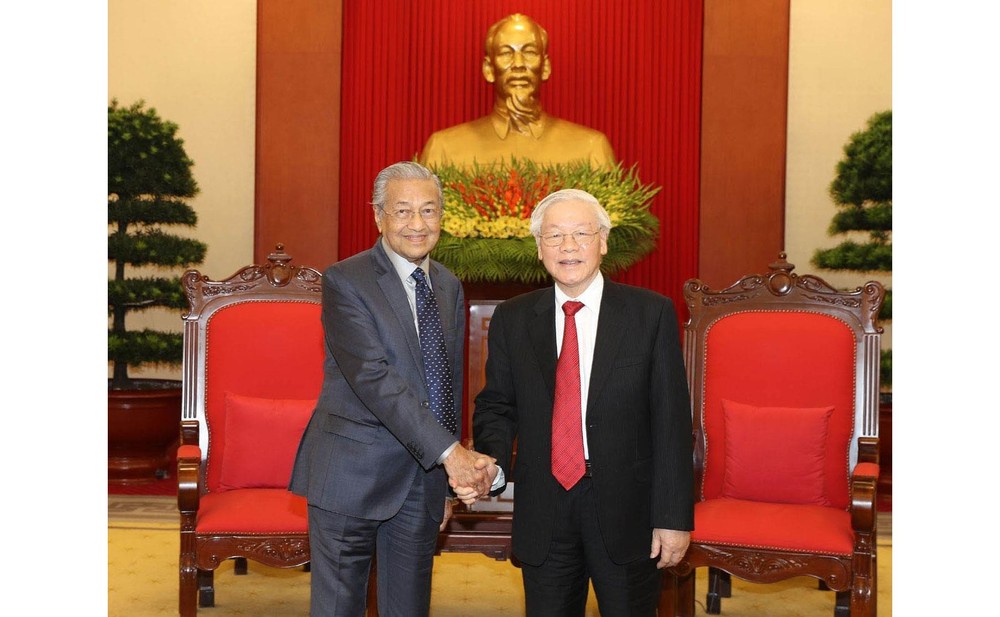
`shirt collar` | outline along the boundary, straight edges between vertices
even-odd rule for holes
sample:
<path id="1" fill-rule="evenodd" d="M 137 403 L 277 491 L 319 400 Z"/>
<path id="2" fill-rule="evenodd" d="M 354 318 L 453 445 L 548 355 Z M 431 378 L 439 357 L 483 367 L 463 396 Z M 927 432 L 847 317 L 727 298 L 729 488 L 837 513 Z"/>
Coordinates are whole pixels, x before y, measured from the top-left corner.
<path id="1" fill-rule="evenodd" d="M 411 276 L 416 266 L 411 262 L 392 250 L 388 243 L 383 236 L 381 240 L 382 246 L 397 274 L 404 283 L 408 282 L 413 283 Z M 429 268 L 430 262 L 429 255 L 418 265 L 424 272 L 430 286 Z"/>
<path id="2" fill-rule="evenodd" d="M 557 284 L 554 286 L 555 292 L 555 302 L 558 310 L 567 300 L 576 300 L 581 302 L 587 307 L 598 313 L 603 294 L 604 282 L 604 278 L 602 274 L 598 274 L 585 291 L 575 298 L 571 298 L 564 293 Z"/>

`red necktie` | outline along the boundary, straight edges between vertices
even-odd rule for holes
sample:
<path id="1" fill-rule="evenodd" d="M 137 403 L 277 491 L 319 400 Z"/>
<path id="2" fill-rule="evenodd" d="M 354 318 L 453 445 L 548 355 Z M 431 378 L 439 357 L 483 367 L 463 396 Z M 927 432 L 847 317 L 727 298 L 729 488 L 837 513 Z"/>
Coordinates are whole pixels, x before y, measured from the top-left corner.
<path id="1" fill-rule="evenodd" d="M 582 478 L 585 472 L 582 431 L 580 370 L 575 315 L 585 305 L 576 301 L 568 301 L 561 306 L 566 316 L 561 352 L 557 361 L 554 404 L 552 426 L 552 473 L 564 488 L 569 490 Z"/>

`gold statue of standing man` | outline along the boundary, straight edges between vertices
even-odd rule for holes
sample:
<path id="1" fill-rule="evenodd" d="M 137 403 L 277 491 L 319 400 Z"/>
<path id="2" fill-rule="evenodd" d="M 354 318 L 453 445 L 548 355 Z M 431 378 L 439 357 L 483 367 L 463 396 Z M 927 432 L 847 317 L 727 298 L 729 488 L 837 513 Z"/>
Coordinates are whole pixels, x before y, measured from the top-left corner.
<path id="1" fill-rule="evenodd" d="M 550 77 L 551 63 L 547 53 L 548 36 L 545 30 L 528 16 L 517 13 L 503 18 L 488 29 L 482 71 L 485 80 L 494 85 L 495 101 L 492 112 L 483 117 L 434 132 L 427 141 L 419 158 L 420 162 L 428 166 L 451 164 L 461 167 L 470 167 L 474 162 L 482 165 L 509 160 L 513 157 L 528 159 L 540 163 L 558 164 L 585 159 L 595 168 L 609 168 L 615 165 L 614 153 L 606 136 L 602 132 L 544 113 L 539 97 L 540 84 Z"/>

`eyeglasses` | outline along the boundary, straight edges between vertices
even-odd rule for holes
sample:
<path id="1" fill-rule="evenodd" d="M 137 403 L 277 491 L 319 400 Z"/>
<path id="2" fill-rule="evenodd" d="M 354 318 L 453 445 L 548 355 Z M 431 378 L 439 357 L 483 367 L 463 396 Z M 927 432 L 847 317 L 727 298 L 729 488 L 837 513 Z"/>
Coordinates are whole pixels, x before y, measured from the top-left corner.
<path id="1" fill-rule="evenodd" d="M 556 232 L 539 236 L 544 245 L 550 247 L 557 247 L 561 246 L 567 237 L 572 237 L 576 244 L 582 249 L 587 248 L 593 241 L 596 235 L 600 233 L 599 231 L 593 232 L 577 231 L 569 234 L 565 234 L 560 232 Z"/>
<path id="2" fill-rule="evenodd" d="M 442 209 L 438 207 L 428 206 L 415 210 L 405 208 L 387 209 L 383 208 L 382 212 L 399 222 L 408 222 L 413 219 L 414 214 L 418 214 L 424 221 L 434 221 L 438 219 L 442 216 Z"/>

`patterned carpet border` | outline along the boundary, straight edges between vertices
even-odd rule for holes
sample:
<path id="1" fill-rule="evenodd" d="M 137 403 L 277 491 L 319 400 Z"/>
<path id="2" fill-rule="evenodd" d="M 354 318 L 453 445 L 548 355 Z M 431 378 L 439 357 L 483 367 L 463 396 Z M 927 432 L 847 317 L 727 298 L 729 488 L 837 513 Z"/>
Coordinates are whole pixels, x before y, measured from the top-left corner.
<path id="1" fill-rule="evenodd" d="M 179 525 L 179 516 L 176 497 L 137 495 L 108 495 L 108 518 L 109 526 L 121 527 L 147 523 Z"/>

